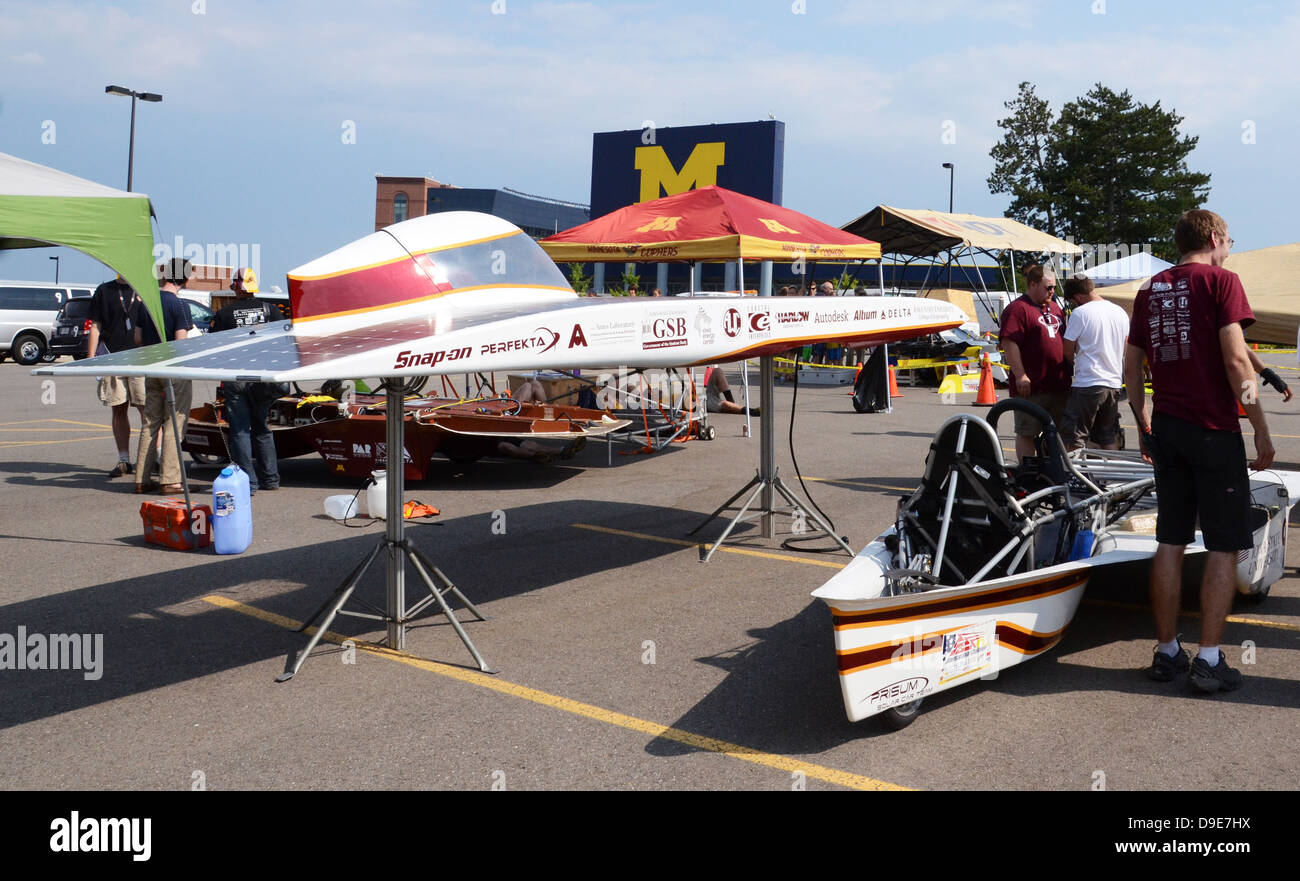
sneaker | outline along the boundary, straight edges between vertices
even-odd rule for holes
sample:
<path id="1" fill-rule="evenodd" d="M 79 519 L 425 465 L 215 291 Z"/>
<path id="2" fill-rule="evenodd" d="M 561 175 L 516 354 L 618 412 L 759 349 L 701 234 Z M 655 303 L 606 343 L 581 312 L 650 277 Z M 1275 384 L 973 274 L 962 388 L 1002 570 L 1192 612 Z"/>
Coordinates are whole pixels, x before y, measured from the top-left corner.
<path id="1" fill-rule="evenodd" d="M 1160 651 L 1158 647 L 1154 652 L 1153 662 L 1147 672 L 1148 677 L 1153 680 L 1161 682 L 1171 682 L 1178 676 L 1188 671 L 1190 664 L 1188 652 L 1179 645 L 1179 651 L 1172 657 Z"/>
<path id="2" fill-rule="evenodd" d="M 1242 685 L 1243 679 L 1241 672 L 1228 666 L 1225 655 L 1220 651 L 1218 664 L 1213 667 L 1199 657 L 1192 661 L 1189 680 L 1196 689 L 1204 693 L 1213 693 L 1219 691 L 1234 691 Z"/>
<path id="3" fill-rule="evenodd" d="M 135 474 L 135 468 L 130 462 L 119 462 L 109 473 L 108 477 L 112 479 L 123 476 Z"/>

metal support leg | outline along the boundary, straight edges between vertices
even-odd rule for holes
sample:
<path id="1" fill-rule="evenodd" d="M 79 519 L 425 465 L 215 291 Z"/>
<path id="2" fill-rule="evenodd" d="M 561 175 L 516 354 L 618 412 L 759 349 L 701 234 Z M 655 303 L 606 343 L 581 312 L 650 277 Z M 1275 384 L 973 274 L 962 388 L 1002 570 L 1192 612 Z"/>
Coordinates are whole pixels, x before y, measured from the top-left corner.
<path id="1" fill-rule="evenodd" d="M 305 648 L 276 680 L 283 683 L 296 674 L 337 615 L 342 614 L 382 621 L 386 624 L 388 648 L 404 652 L 407 627 L 432 601 L 437 603 L 483 672 L 496 673 L 483 658 L 444 599 L 444 594 L 451 593 L 479 620 L 487 619 L 437 567 L 405 538 L 403 512 L 404 478 L 404 404 L 401 379 L 388 379 L 386 411 L 387 468 L 386 533 L 384 537 L 302 629 L 326 612 L 322 622 Z M 357 602 L 381 614 L 369 614 L 343 609 L 364 574 L 383 551 L 386 555 L 386 607 L 381 610 L 358 599 Z M 408 559 L 432 594 L 407 611 L 405 591 L 405 567 Z M 442 586 L 441 590 L 434 582 L 434 577 Z"/>

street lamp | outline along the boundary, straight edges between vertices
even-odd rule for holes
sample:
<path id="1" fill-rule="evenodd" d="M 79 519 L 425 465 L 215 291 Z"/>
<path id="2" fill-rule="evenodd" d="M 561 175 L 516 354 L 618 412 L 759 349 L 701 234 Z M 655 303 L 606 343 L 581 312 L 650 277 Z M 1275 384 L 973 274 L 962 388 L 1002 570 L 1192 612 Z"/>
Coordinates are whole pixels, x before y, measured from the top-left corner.
<path id="1" fill-rule="evenodd" d="M 59 280 L 59 265 L 60 256 L 50 256 L 48 259 L 55 261 L 55 284 L 58 284 Z"/>
<path id="2" fill-rule="evenodd" d="M 128 171 L 127 192 L 132 191 L 133 177 L 134 131 L 135 127 L 136 103 L 137 99 L 150 102 L 162 102 L 162 96 L 158 93 L 138 92 L 119 86 L 110 85 L 105 88 L 105 93 L 130 97 L 132 99 L 131 110 L 130 141 L 128 163 Z"/>
<path id="3" fill-rule="evenodd" d="M 948 169 L 950 173 L 950 187 L 949 214 L 953 214 L 953 184 L 955 173 L 954 164 L 950 162 L 943 162 L 942 167 Z M 948 288 L 951 289 L 952 285 L 952 254 L 950 250 L 948 265 Z"/>

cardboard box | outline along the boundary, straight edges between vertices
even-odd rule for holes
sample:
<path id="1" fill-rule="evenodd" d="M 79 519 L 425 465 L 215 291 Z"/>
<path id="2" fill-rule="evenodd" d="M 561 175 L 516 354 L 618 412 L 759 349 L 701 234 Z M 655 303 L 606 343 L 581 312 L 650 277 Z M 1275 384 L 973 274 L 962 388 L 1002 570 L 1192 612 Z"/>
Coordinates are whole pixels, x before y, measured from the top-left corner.
<path id="1" fill-rule="evenodd" d="M 537 377 L 543 388 L 546 401 L 557 404 L 576 405 L 578 393 L 584 385 L 583 380 L 548 371 L 539 371 Z M 531 378 L 532 374 L 509 374 L 508 379 L 511 395 L 515 396 L 525 380 Z"/>

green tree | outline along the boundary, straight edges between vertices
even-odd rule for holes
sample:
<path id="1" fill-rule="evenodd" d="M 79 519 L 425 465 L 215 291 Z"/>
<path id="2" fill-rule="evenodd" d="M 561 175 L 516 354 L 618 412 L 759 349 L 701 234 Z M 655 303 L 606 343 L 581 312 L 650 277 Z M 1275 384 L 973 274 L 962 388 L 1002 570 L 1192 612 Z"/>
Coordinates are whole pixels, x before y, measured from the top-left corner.
<path id="1" fill-rule="evenodd" d="M 1052 196 L 1056 189 L 1050 154 L 1052 140 L 1053 114 L 1047 101 L 1038 97 L 1032 84 L 1022 81 L 1016 98 L 1003 104 L 1012 115 L 998 121 L 998 126 L 1004 130 L 1004 138 L 989 152 L 995 163 L 994 170 L 986 182 L 993 194 L 1009 193 L 1014 197 L 1005 215 L 1058 236 L 1055 203 Z"/>
<path id="2" fill-rule="evenodd" d="M 1055 119 L 1047 102 L 1037 97 L 1031 84 L 1021 82 L 1017 98 L 1004 104 L 1013 114 L 999 122 L 1005 137 L 990 151 L 996 165 L 987 182 L 992 193 L 1010 193 L 1013 198 L 1006 215 L 1058 236 L 1089 244 L 1151 244 L 1160 256 L 1173 257 L 1172 230 L 1182 212 L 1202 205 L 1208 196 L 1210 175 L 1189 170 L 1185 159 L 1199 140 L 1194 136 L 1179 136 L 1178 127 L 1184 119 L 1175 112 L 1135 102 L 1128 91 L 1117 93 L 1099 83 L 1084 96 L 1065 104 Z"/>
<path id="3" fill-rule="evenodd" d="M 569 273 L 571 285 L 576 293 L 586 293 L 590 288 L 592 280 L 590 276 L 585 275 L 583 262 L 569 263 Z"/>
<path id="4" fill-rule="evenodd" d="M 627 269 L 624 272 L 621 278 L 621 286 L 625 293 L 635 287 L 640 293 L 640 276 L 635 271 L 634 264 L 629 264 Z"/>
<path id="5" fill-rule="evenodd" d="M 1181 213 L 1203 205 L 1209 194 L 1210 175 L 1189 170 L 1185 159 L 1197 144 L 1197 136 L 1179 136 L 1178 127 L 1184 119 L 1173 111 L 1162 111 L 1159 100 L 1152 105 L 1136 103 L 1127 90 L 1118 94 L 1098 83 L 1088 94 L 1064 106 L 1054 127 L 1053 160 L 1060 170 L 1060 187 L 1056 195 L 1063 219 L 1077 241 L 1095 243 L 1153 243 L 1162 256 L 1175 257 L 1171 233 Z"/>

